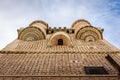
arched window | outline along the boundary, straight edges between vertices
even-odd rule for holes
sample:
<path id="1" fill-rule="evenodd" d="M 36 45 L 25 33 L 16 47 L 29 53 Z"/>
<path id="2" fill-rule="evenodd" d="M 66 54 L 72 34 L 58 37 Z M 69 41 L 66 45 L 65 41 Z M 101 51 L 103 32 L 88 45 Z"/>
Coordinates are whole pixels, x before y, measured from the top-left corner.
<path id="1" fill-rule="evenodd" d="M 50 45 L 59 46 L 67 46 L 71 45 L 71 39 L 69 35 L 65 32 L 61 31 L 59 31 L 54 33 L 52 34 L 54 35 L 51 35 L 49 43 Z"/>
<path id="2" fill-rule="evenodd" d="M 87 36 L 85 39 L 86 42 L 91 42 L 95 41 L 95 38 L 92 36 Z"/>
<path id="3" fill-rule="evenodd" d="M 58 45 L 63 45 L 63 39 L 58 39 Z"/>
<path id="4" fill-rule="evenodd" d="M 94 41 L 90 39 L 89 41 L 88 39 L 88 42 L 92 42 Z"/>

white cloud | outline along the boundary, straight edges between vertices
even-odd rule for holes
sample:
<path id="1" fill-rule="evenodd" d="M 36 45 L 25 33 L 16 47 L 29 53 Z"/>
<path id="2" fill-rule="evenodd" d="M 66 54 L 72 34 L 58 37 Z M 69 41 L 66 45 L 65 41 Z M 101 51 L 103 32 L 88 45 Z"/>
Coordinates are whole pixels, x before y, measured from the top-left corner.
<path id="1" fill-rule="evenodd" d="M 91 22 L 92 25 L 97 27 L 98 26 L 105 28 L 104 37 L 113 44 L 120 48 L 120 41 L 119 37 L 120 31 L 119 32 L 120 17 L 118 13 L 119 12 L 120 12 L 119 6 L 120 2 L 119 2 L 116 0 L 113 1 L 109 0 L 13 0 L 11 3 L 11 0 L 1 0 L 0 7 L 0 45 L 1 43 L 0 48 L 2 48 L 17 37 L 17 28 L 24 27 L 28 26 L 31 22 L 38 19 L 39 20 L 43 20 L 49 24 L 51 26 L 59 26 L 63 27 L 65 26 L 70 27 L 73 22 L 78 19 L 82 18 L 86 19 Z"/>

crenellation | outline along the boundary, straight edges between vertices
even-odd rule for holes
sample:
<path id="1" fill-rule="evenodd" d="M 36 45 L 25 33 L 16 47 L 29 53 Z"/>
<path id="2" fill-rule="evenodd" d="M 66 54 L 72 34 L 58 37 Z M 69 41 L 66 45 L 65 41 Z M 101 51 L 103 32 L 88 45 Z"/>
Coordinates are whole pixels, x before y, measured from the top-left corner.
<path id="1" fill-rule="evenodd" d="M 63 27 L 57 27 L 51 28 L 51 27 L 47 29 L 46 32 L 48 34 L 52 34 L 58 31 L 62 31 L 68 33 L 69 34 L 73 34 L 74 33 L 74 29 L 70 29 L 65 27 L 61 28 Z"/>

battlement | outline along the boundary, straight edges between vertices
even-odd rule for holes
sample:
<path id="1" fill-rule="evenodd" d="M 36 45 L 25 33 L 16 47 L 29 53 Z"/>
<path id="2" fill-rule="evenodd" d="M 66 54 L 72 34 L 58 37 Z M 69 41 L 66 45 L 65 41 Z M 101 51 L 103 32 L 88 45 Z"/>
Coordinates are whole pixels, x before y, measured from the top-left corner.
<path id="1" fill-rule="evenodd" d="M 48 34 L 51 34 L 56 32 L 61 31 L 65 32 L 69 34 L 74 34 L 74 29 L 63 27 L 64 28 L 60 27 L 53 27 L 55 28 L 48 27 L 46 30 L 47 35 Z"/>

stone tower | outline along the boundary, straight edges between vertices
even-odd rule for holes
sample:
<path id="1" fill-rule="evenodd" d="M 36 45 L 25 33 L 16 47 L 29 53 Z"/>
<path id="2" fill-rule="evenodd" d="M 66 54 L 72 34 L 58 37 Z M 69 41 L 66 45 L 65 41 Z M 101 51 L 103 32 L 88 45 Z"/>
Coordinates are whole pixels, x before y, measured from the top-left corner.
<path id="1" fill-rule="evenodd" d="M 12 43 L 8 44 L 5 48 L 0 51 L 0 80 L 120 80 L 120 50 L 115 47 L 105 40 L 102 35 L 104 30 L 101 28 L 97 28 L 93 26 L 87 21 L 83 19 L 81 19 L 76 21 L 72 24 L 70 28 L 62 27 L 55 27 L 53 28 L 49 26 L 46 22 L 39 20 L 37 20 L 28 25 L 28 27 L 18 29 L 18 38 L 13 41 Z"/>

